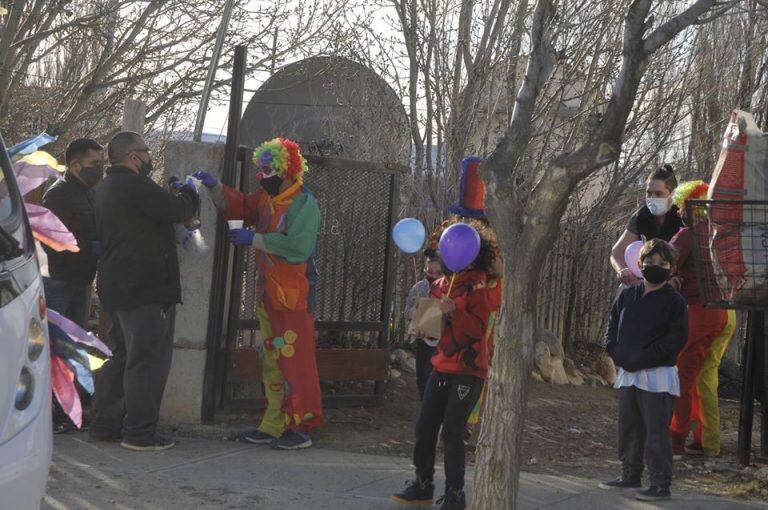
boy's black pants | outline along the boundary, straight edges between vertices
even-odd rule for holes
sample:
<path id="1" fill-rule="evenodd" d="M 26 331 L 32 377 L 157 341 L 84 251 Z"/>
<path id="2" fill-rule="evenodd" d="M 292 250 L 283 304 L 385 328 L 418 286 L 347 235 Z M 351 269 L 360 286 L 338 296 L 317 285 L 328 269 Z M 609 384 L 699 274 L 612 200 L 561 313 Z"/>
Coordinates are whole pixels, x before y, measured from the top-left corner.
<path id="1" fill-rule="evenodd" d="M 626 480 L 640 480 L 644 467 L 643 458 L 649 467 L 651 486 L 667 487 L 671 484 L 673 456 L 669 427 L 674 409 L 675 397 L 668 393 L 649 392 L 633 386 L 619 388 L 618 450 L 622 466 L 622 477 Z"/>
<path id="2" fill-rule="evenodd" d="M 416 338 L 416 368 L 417 384 L 420 400 L 423 399 L 424 393 L 428 379 L 433 369 L 431 362 L 431 358 L 435 355 L 437 347 L 433 347 L 429 345 L 421 338 Z"/>
<path id="3" fill-rule="evenodd" d="M 446 488 L 459 489 L 464 487 L 465 464 L 465 455 L 463 435 L 468 418 L 480 395 L 483 385 L 483 380 L 474 376 L 445 374 L 433 371 L 428 379 L 416 425 L 416 439 L 414 451 L 414 464 L 416 468 L 416 474 L 419 479 L 433 480 L 437 441 L 441 425 L 444 448 L 444 461 L 446 477 Z"/>

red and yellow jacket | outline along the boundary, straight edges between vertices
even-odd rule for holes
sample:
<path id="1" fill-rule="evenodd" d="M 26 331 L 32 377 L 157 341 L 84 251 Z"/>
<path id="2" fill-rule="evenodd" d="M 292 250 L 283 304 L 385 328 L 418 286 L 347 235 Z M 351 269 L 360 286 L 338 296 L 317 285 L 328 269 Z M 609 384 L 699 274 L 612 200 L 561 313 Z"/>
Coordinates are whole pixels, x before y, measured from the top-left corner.
<path id="1" fill-rule="evenodd" d="M 470 375 L 484 379 L 487 377 L 491 344 L 489 336 L 489 320 L 494 309 L 493 294 L 499 291 L 488 287 L 488 274 L 481 270 L 472 270 L 457 274 L 450 295 L 456 306 L 454 312 L 445 318 L 446 323 L 438 345 L 438 351 L 432 359 L 432 365 L 437 372 L 452 374 Z M 450 285 L 450 277 L 443 277 L 432 284 L 431 297 L 439 299 L 445 297 Z"/>

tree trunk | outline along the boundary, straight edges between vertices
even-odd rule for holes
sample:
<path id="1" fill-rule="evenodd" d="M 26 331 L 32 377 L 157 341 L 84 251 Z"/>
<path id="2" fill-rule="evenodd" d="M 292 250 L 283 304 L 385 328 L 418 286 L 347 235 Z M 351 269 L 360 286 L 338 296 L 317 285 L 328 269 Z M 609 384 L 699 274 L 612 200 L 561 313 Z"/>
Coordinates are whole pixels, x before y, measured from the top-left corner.
<path id="1" fill-rule="evenodd" d="M 533 281 L 531 274 L 513 263 L 506 268 L 507 274 L 516 276 L 505 278 L 505 303 L 494 349 L 494 367 L 491 372 L 486 390 L 486 401 L 481 431 L 477 446 L 477 466 L 483 465 L 483 476 L 475 476 L 473 509 L 510 509 L 515 507 L 518 490 L 521 453 L 529 379 L 533 361 L 533 336 L 535 320 L 535 295 L 529 291 Z"/>

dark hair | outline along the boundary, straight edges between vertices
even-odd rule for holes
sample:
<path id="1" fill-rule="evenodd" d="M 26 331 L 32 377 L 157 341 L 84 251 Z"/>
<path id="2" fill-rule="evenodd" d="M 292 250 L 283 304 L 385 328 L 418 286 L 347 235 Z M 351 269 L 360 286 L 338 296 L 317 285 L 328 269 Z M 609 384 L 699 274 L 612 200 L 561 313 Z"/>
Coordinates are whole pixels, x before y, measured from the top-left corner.
<path id="1" fill-rule="evenodd" d="M 661 258 L 672 266 L 676 265 L 678 258 L 678 254 L 674 247 L 665 241 L 660 239 L 653 239 L 646 242 L 641 249 L 640 254 L 640 260 L 641 262 L 657 253 Z"/>
<path id="2" fill-rule="evenodd" d="M 429 247 L 424 250 L 424 255 L 425 259 L 429 262 L 438 260 L 439 259 L 437 251 L 433 248 Z"/>
<path id="3" fill-rule="evenodd" d="M 103 151 L 104 147 L 94 140 L 87 138 L 80 138 L 70 142 L 65 151 L 65 160 L 67 165 L 71 164 L 72 162 L 81 158 L 86 155 L 90 151 Z"/>
<path id="4" fill-rule="evenodd" d="M 672 166 L 668 164 L 664 164 L 663 166 L 656 169 L 649 175 L 647 181 L 656 180 L 660 180 L 664 182 L 665 186 L 670 192 L 674 191 L 678 184 L 678 182 Z"/>
<path id="5" fill-rule="evenodd" d="M 142 139 L 141 135 L 135 132 L 129 131 L 123 131 L 116 134 L 109 142 L 107 150 L 110 163 L 116 163 L 122 160 L 129 153 L 131 148 L 139 141 Z"/>
<path id="6" fill-rule="evenodd" d="M 480 236 L 481 242 L 480 252 L 473 263 L 472 268 L 479 269 L 488 272 L 491 268 L 497 252 L 497 241 L 495 233 L 486 218 L 463 218 L 463 222 L 469 224 L 477 231 Z"/>

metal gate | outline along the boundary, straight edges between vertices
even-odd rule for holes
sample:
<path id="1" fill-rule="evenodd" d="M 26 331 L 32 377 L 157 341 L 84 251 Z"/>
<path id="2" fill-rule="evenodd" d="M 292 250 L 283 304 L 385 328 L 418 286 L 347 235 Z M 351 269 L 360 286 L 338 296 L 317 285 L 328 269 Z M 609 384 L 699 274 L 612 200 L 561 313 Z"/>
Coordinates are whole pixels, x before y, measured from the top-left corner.
<path id="1" fill-rule="evenodd" d="M 304 182 L 318 200 L 321 214 L 316 260 L 319 276 L 316 291 L 317 361 L 326 406 L 355 405 L 378 402 L 382 395 L 383 383 L 388 377 L 391 294 L 393 282 L 393 249 L 389 234 L 395 217 L 399 175 L 409 171 L 404 165 L 355 161 L 315 154 L 305 154 L 309 167 Z M 260 336 L 257 312 L 257 271 L 253 249 L 236 249 L 227 331 L 228 361 L 223 395 L 226 405 L 243 404 L 248 407 L 264 405 L 264 395 L 261 383 Z M 241 147 L 238 158 L 238 186 L 243 192 L 253 193 L 257 188 L 256 172 L 251 163 L 251 149 Z M 303 150 L 320 152 L 316 143 L 301 143 Z"/>

